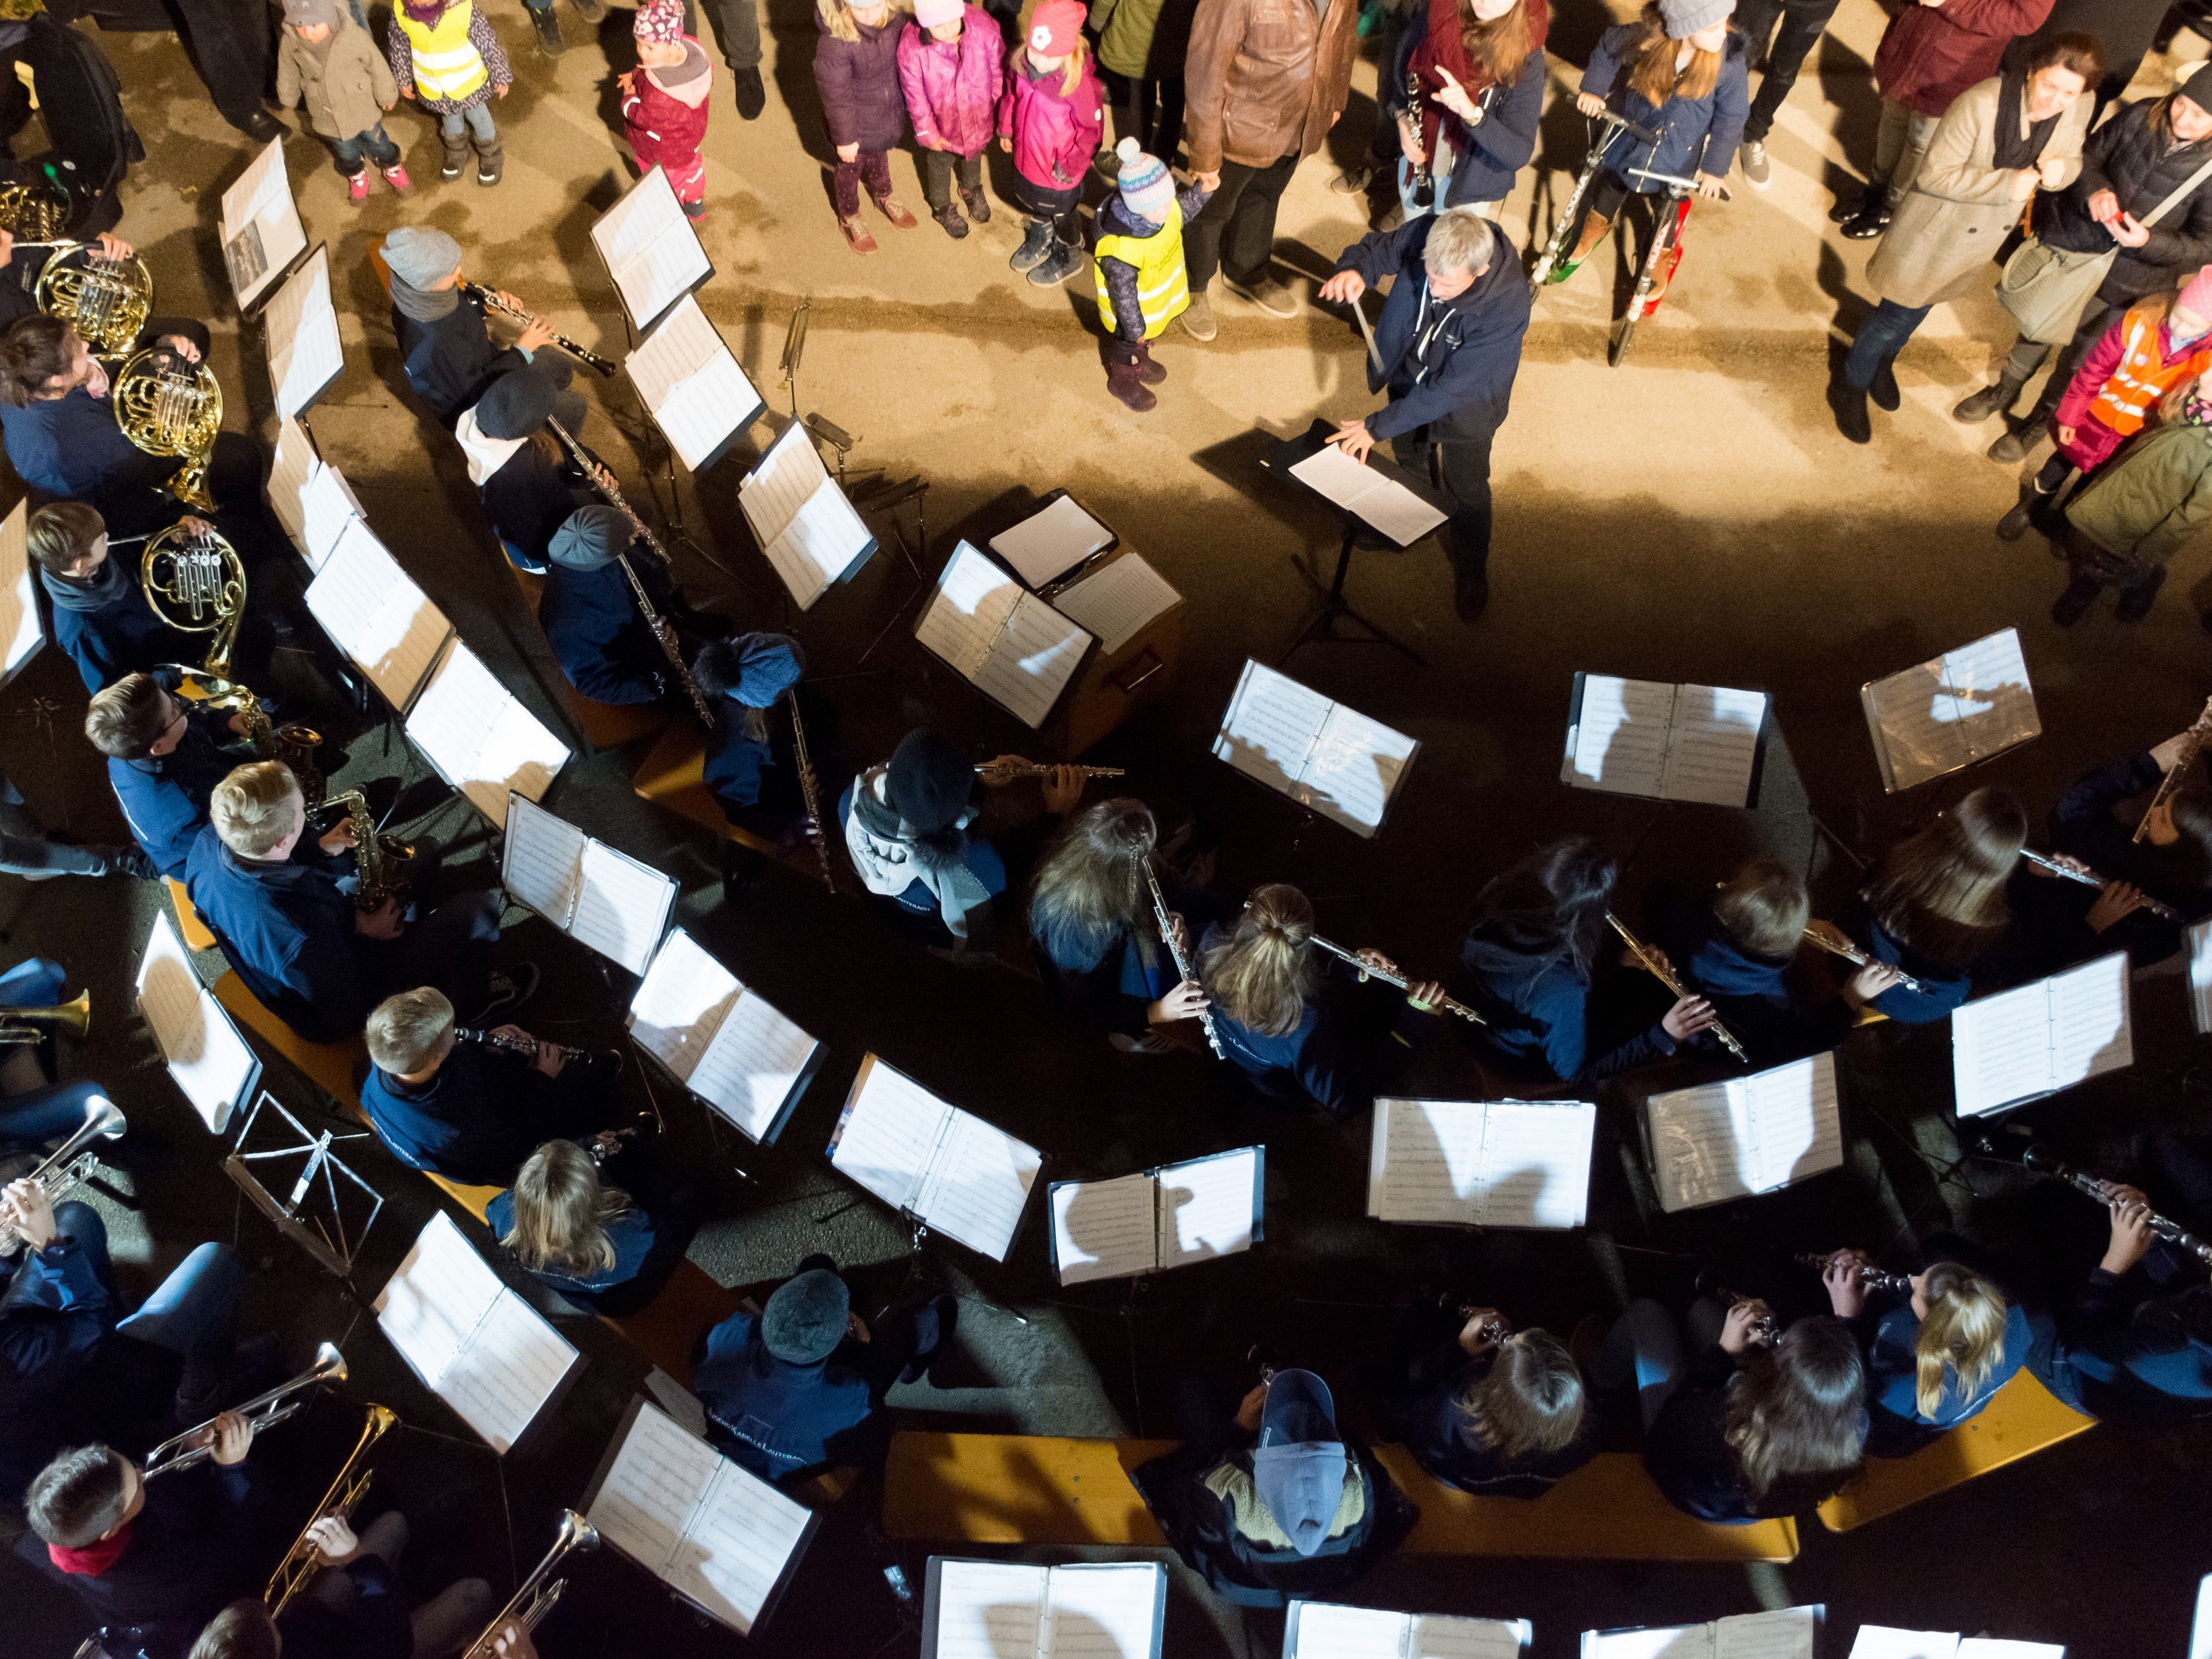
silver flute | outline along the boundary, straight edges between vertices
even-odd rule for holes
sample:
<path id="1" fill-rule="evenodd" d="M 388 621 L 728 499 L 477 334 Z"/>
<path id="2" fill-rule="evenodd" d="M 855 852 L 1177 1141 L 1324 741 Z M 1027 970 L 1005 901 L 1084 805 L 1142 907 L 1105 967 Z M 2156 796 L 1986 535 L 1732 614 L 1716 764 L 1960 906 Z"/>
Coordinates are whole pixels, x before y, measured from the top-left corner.
<path id="1" fill-rule="evenodd" d="M 1604 919 L 1621 938 L 1643 969 L 1653 975 L 1679 1001 L 1691 994 L 1657 955 L 1650 950 L 1609 910 Z M 1747 1054 L 1735 1037 L 1717 1017 L 1709 1029 L 1723 1047 L 1741 1063 L 1749 1064 Z"/>
<path id="2" fill-rule="evenodd" d="M 1866 1264 L 1857 1264 L 1855 1274 L 1860 1285 L 1867 1289 L 1910 1293 L 1912 1288 L 1911 1276 L 1887 1272 Z M 1796 1255 L 1794 1259 L 1799 1263 L 1825 1274 L 1833 1255 L 1806 1251 Z"/>
<path id="3" fill-rule="evenodd" d="M 1840 944 L 1808 927 L 1804 930 L 1803 938 L 1826 951 L 1862 968 L 1875 965 L 1888 966 L 1897 973 L 1899 985 L 1918 994 L 1925 994 L 1925 988 L 1922 983 L 1893 963 L 1878 963 L 1869 954 L 1847 941 Z"/>
<path id="4" fill-rule="evenodd" d="M 2020 856 L 2032 865 L 2059 878 L 2101 890 L 2106 884 L 2105 878 L 2093 871 L 2078 870 L 2051 857 L 2022 848 Z M 2142 896 L 2143 907 L 2162 919 L 2179 924 L 2185 920 L 2180 912 L 2144 893 Z"/>
<path id="5" fill-rule="evenodd" d="M 820 873 L 828 890 L 834 896 L 838 890 L 828 848 L 818 792 L 818 781 L 811 763 L 795 686 L 786 693 L 792 726 L 793 765 L 809 823 L 809 838 L 816 851 Z"/>
<path id="6" fill-rule="evenodd" d="M 1403 990 L 1410 989 L 1408 978 L 1403 975 L 1382 969 L 1362 959 L 1358 953 L 1317 934 L 1310 934 L 1308 940 L 1316 947 L 1354 966 L 1364 975 L 1369 975 Z M 1441 1006 L 1446 1011 L 1476 1024 L 1487 1024 L 1482 1016 L 1469 1006 L 1448 996 L 1443 999 Z"/>
<path id="7" fill-rule="evenodd" d="M 1176 969 L 1179 983 L 1191 981 L 1194 977 L 1188 960 L 1176 941 L 1166 902 L 1148 856 L 1138 854 L 1138 862 L 1146 879 L 1154 912 L 1157 928 Z M 1217 1058 L 1228 1058 L 1219 1038 L 1210 1007 L 1201 1007 L 1199 1016 L 1208 1045 Z"/>

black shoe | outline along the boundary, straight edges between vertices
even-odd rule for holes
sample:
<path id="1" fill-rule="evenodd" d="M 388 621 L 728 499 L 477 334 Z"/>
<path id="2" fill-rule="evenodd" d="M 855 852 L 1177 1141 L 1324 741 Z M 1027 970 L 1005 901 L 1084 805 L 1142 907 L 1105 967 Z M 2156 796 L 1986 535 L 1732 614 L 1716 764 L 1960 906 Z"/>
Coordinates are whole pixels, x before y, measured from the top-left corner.
<path id="1" fill-rule="evenodd" d="M 735 105 L 742 119 L 750 121 L 757 118 L 764 112 L 766 99 L 764 85 L 759 69 L 753 67 L 732 70 Z"/>
<path id="2" fill-rule="evenodd" d="M 1869 181 L 1862 185 L 1856 198 L 1839 191 L 1828 211 L 1828 217 L 1831 222 L 1839 224 L 1846 222 L 1855 217 L 1866 204 L 1875 186 Z"/>
<path id="3" fill-rule="evenodd" d="M 1471 623 L 1480 620 L 1486 611 L 1490 594 L 1486 574 L 1480 572 L 1456 571 L 1455 577 L 1455 609 L 1460 621 Z"/>
<path id="4" fill-rule="evenodd" d="M 153 880 L 160 878 L 161 872 L 142 848 L 134 844 L 113 846 L 106 849 L 112 873 L 125 875 L 139 880 Z"/>
<path id="5" fill-rule="evenodd" d="M 2081 619 L 2094 604 L 2105 586 L 2101 581 L 2086 575 L 2076 575 L 2052 604 L 2051 610 L 2051 619 L 2059 626 L 2070 627 Z"/>
<path id="6" fill-rule="evenodd" d="M 2115 611 L 2118 621 L 2132 623 L 2142 621 L 2151 609 L 2167 574 L 2165 567 L 2159 566 L 2139 581 L 2123 588 Z"/>
<path id="7" fill-rule="evenodd" d="M 2006 464 L 2015 464 L 2025 459 L 2043 433 L 2046 419 L 2042 411 L 2036 411 L 2018 426 L 2010 426 L 1990 444 L 1985 453 L 1993 460 Z"/>
<path id="8" fill-rule="evenodd" d="M 556 58 L 565 52 L 567 46 L 549 0 L 544 6 L 526 6 L 534 33 L 537 49 L 542 55 Z"/>
<path id="9" fill-rule="evenodd" d="M 1855 213 L 1843 223 L 1842 235 L 1850 240 L 1870 240 L 1881 235 L 1889 224 L 1892 218 L 1887 186 L 1870 185 L 1864 198 Z"/>
<path id="10" fill-rule="evenodd" d="M 1831 382 L 1827 392 L 1827 398 L 1839 431 L 1849 441 L 1862 445 L 1871 443 L 1871 427 L 1866 389 L 1852 386 L 1838 377 Z"/>
<path id="11" fill-rule="evenodd" d="M 584 22 L 595 27 L 606 17 L 608 9 L 603 0 L 570 0 Z"/>
<path id="12" fill-rule="evenodd" d="M 1998 522 L 1995 532 L 1999 539 L 2008 543 L 2017 541 L 2032 525 L 2041 510 L 2049 503 L 2051 498 L 2030 481 L 2021 483 L 2019 501 Z"/>
<path id="13" fill-rule="evenodd" d="M 288 129 L 265 111 L 256 108 L 244 121 L 234 124 L 240 131 L 257 142 L 264 143 L 286 133 Z"/>
<path id="14" fill-rule="evenodd" d="M 1887 411 L 1895 412 L 1901 405 L 1901 395 L 1893 371 L 1893 359 L 1884 359 L 1877 364 L 1869 388 L 1869 394 L 1875 405 Z"/>

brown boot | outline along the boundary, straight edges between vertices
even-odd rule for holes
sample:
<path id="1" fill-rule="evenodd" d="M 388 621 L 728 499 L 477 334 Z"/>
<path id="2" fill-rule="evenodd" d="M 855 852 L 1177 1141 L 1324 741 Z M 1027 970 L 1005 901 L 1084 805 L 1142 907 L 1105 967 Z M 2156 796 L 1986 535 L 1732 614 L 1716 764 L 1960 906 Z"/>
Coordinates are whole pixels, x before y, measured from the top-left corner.
<path id="1" fill-rule="evenodd" d="M 914 215 L 894 194 L 872 198 L 876 206 L 895 227 L 903 229 L 915 228 L 918 222 Z"/>
<path id="2" fill-rule="evenodd" d="M 1163 383 L 1168 377 L 1168 370 L 1152 357 L 1148 342 L 1139 341 L 1132 348 L 1136 355 L 1136 371 L 1140 380 L 1146 386 L 1157 386 Z"/>
<path id="3" fill-rule="evenodd" d="M 1144 384 L 1140 375 L 1141 352 L 1115 343 L 1109 347 L 1107 363 L 1109 392 L 1133 412 L 1148 412 L 1157 406 L 1157 398 Z"/>
<path id="4" fill-rule="evenodd" d="M 1578 265 L 1599 244 L 1612 228 L 1612 220 L 1593 213 L 1586 215 L 1577 244 L 1566 262 L 1571 265 Z"/>
<path id="5" fill-rule="evenodd" d="M 850 247 L 855 253 L 865 254 L 877 252 L 878 246 L 859 215 L 840 218 L 840 227 Z"/>

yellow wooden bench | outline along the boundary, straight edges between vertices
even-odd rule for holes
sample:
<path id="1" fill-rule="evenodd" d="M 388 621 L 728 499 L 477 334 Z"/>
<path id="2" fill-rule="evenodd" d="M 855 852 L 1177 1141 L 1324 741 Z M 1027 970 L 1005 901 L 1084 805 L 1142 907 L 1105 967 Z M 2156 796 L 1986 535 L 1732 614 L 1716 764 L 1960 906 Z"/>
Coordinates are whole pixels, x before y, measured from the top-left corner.
<path id="1" fill-rule="evenodd" d="M 1128 1477 L 1133 1468 L 1173 1448 L 1174 1441 L 1084 1439 L 1003 1435 L 902 1432 L 894 1436 L 885 1476 L 884 1528 L 890 1537 L 997 1543 L 1160 1547 L 1165 1540 Z M 1539 1501 L 1477 1498 L 1436 1483 L 1399 1446 L 1377 1447 L 1377 1458 L 1423 1512 L 1404 1548 L 1413 1553 L 1681 1561 L 1791 1561 L 1799 1553 L 1796 1526 L 1788 1519 L 1733 1527 L 1700 1522 L 1674 1509 L 1653 1485 L 1634 1454 L 1602 1454 Z"/>
<path id="2" fill-rule="evenodd" d="M 813 853 L 804 845 L 788 848 L 730 823 L 718 799 L 704 784 L 705 736 L 693 721 L 673 723 L 646 754 L 633 776 L 635 793 L 728 840 L 773 860 L 816 874 Z M 834 817 L 834 802 L 823 801 L 824 813 Z"/>
<path id="3" fill-rule="evenodd" d="M 216 948 L 217 941 L 191 903 L 184 884 L 173 878 L 164 878 L 182 941 L 187 950 L 197 952 Z"/>
<path id="4" fill-rule="evenodd" d="M 1832 1532 L 1848 1532 L 2088 1431 L 2097 1421 L 2063 1405 L 2027 1370 L 2021 1370 L 1998 1389 L 1983 1412 L 1944 1434 L 1940 1439 L 1903 1458 L 1868 1458 L 1857 1477 L 1817 1510 L 1823 1525 Z"/>

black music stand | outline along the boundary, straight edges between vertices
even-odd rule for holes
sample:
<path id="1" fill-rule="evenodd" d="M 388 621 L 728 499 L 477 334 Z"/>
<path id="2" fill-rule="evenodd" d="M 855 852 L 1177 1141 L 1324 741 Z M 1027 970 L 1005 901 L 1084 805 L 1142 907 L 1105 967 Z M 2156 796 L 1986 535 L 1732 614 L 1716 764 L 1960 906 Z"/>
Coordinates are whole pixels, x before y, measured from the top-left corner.
<path id="1" fill-rule="evenodd" d="M 1326 586 L 1304 561 L 1294 559 L 1294 566 L 1322 596 L 1322 606 L 1277 662 L 1285 662 L 1306 643 L 1323 641 L 1381 644 L 1396 650 L 1420 666 L 1428 665 L 1421 654 L 1359 612 L 1346 598 L 1345 592 L 1354 551 L 1363 542 L 1371 548 L 1395 544 L 1379 537 L 1355 511 L 1329 501 L 1342 523 L 1342 535 L 1333 578 Z M 1261 462 L 1263 468 L 1292 480 L 1290 468 L 1319 452 L 1335 428 L 1331 423 L 1317 418 L 1305 433 L 1283 442 Z M 1378 453 L 1370 453 L 1366 464 L 1443 514 L 1449 510 L 1433 489 Z M 1364 633 L 1339 632 L 1339 619 Z"/>

